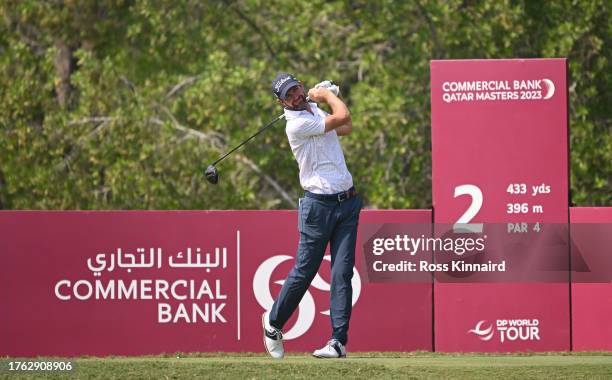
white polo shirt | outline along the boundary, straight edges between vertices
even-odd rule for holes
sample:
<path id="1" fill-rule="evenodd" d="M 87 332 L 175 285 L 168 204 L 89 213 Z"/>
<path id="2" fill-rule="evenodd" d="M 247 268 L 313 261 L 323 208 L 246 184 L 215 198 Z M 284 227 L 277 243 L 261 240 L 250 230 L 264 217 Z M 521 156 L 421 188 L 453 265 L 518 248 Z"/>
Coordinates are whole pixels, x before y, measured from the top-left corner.
<path id="1" fill-rule="evenodd" d="M 284 110 L 286 121 L 286 131 L 291 148 L 299 167 L 299 176 L 301 185 L 304 190 L 319 194 L 333 194 L 348 190 L 353 186 L 352 176 L 347 168 L 339 139 L 335 130 L 325 133 L 325 118 L 328 114 L 317 107 L 316 103 L 309 103 L 314 115 L 305 110 L 301 111 Z"/>

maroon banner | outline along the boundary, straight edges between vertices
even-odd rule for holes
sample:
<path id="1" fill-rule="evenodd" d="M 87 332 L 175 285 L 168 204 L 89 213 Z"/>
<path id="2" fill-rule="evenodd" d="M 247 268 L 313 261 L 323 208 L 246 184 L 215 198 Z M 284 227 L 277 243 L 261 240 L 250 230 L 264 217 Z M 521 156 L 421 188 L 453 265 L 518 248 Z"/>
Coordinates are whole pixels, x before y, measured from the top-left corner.
<path id="1" fill-rule="evenodd" d="M 296 211 L 161 212 L 9 212 L 0 212 L 0 298 L 2 305 L 0 316 L 0 355 L 19 356 L 141 355 L 171 352 L 264 351 L 261 334 L 261 315 L 272 303 L 292 265 L 298 239 Z M 371 284 L 366 281 L 361 261 L 357 258 L 353 284 L 354 290 L 349 351 L 403 351 L 432 349 L 432 288 L 430 284 Z M 331 334 L 329 318 L 329 255 L 295 314 L 285 328 L 286 347 L 287 351 L 310 351 L 323 345 Z M 361 222 L 431 223 L 431 212 L 426 210 L 409 211 L 362 211 Z"/>
<path id="2" fill-rule="evenodd" d="M 570 211 L 572 247 L 572 345 L 573 350 L 581 351 L 612 350 L 612 284 L 612 257 L 610 253 L 612 245 L 612 207 L 572 207 Z"/>
<path id="3" fill-rule="evenodd" d="M 431 61 L 432 152 L 434 223 L 453 223 L 452 233 L 467 233 L 486 240 L 486 249 L 471 260 L 488 263 L 487 249 L 497 244 L 488 238 L 484 223 L 508 223 L 508 234 L 534 233 L 546 228 L 546 223 L 568 224 L 568 172 L 566 59 L 512 59 L 508 60 L 477 60 Z M 537 351 L 569 349 L 569 283 L 528 284 L 434 284 L 435 319 L 435 350 L 440 351 Z M 570 260 L 567 244 L 557 254 Z M 448 236 L 449 231 L 436 231 L 435 236 Z"/>

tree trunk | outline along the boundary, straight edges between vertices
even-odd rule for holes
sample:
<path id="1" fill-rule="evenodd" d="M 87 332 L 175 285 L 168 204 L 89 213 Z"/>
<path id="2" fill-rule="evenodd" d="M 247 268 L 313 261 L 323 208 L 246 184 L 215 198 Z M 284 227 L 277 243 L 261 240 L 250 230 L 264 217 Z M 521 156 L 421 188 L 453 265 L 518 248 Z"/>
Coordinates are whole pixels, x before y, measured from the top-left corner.
<path id="1" fill-rule="evenodd" d="M 55 47 L 57 48 L 57 54 L 55 58 L 55 67 L 58 78 L 55 84 L 56 93 L 58 101 L 61 107 L 65 108 L 68 104 L 70 93 L 70 80 L 71 68 L 72 50 L 62 41 L 58 39 L 55 43 Z"/>
<path id="2" fill-rule="evenodd" d="M 8 207 L 8 203 L 6 198 L 5 193 L 6 184 L 3 172 L 0 169 L 0 210 L 5 209 Z"/>

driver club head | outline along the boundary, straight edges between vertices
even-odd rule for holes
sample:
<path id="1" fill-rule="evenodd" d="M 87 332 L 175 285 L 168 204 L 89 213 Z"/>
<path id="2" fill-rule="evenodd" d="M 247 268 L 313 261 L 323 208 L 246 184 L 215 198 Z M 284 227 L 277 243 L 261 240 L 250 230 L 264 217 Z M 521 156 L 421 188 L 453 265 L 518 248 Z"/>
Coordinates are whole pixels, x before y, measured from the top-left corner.
<path id="1" fill-rule="evenodd" d="M 218 172 L 215 166 L 213 165 L 209 165 L 205 171 L 204 173 L 207 180 L 212 184 L 217 184 L 218 182 Z"/>

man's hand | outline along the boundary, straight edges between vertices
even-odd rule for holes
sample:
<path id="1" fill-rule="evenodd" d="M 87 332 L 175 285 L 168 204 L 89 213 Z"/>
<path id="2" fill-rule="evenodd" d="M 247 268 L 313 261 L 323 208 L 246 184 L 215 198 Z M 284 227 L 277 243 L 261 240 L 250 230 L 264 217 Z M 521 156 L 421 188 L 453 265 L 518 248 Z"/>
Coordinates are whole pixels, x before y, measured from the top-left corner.
<path id="1" fill-rule="evenodd" d="M 315 85 L 314 88 L 323 87 L 328 88 L 332 86 L 334 84 L 329 80 L 325 80 Z"/>
<path id="2" fill-rule="evenodd" d="M 329 80 L 326 80 L 321 82 L 314 86 L 314 88 L 324 87 L 325 88 L 329 89 L 334 95 L 339 96 L 340 91 L 339 86 L 335 84 L 335 83 Z"/>
<path id="3" fill-rule="evenodd" d="M 311 89 L 308 92 L 308 97 L 313 101 L 317 103 L 324 102 L 329 103 L 328 96 L 336 97 L 328 88 L 322 87 L 316 87 Z"/>

